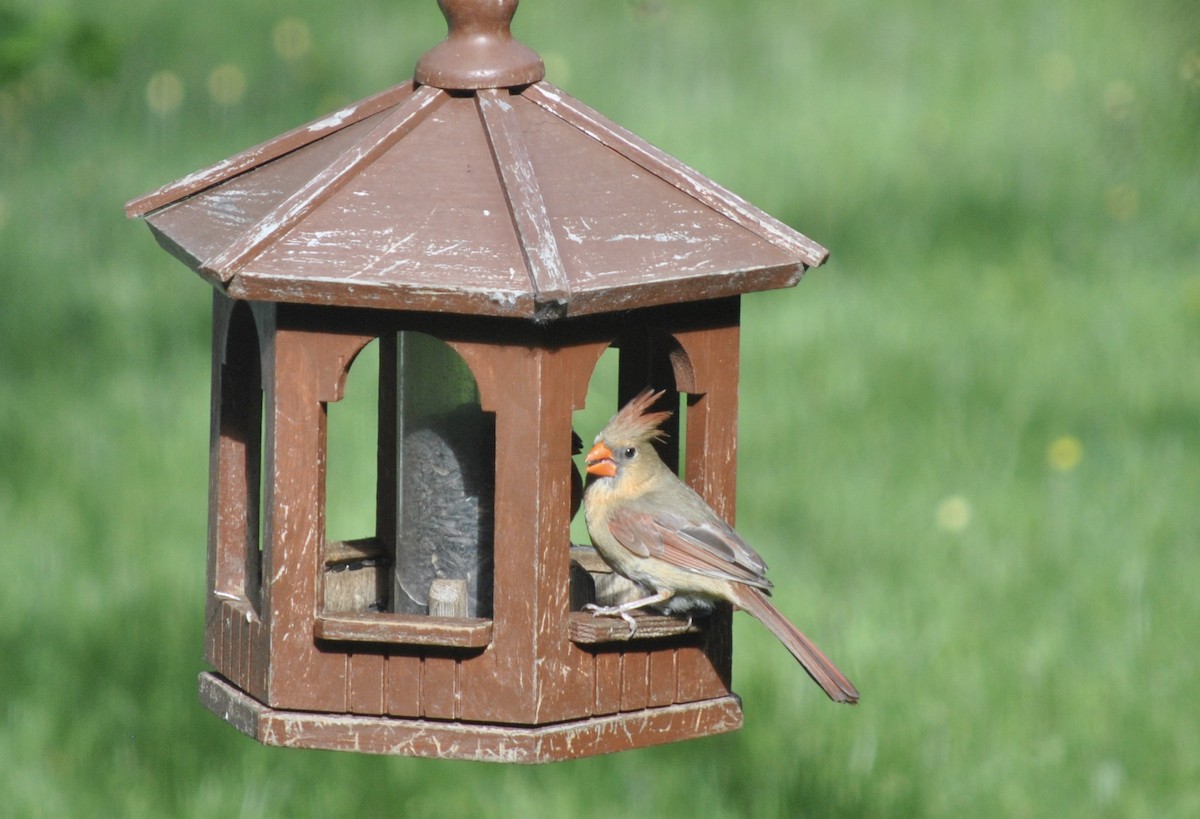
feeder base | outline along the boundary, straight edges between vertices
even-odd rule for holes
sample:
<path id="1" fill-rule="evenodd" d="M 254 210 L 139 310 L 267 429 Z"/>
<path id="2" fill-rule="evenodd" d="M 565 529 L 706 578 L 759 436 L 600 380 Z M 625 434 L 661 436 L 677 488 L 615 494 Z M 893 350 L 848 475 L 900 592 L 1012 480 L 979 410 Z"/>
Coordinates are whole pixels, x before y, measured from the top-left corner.
<path id="1" fill-rule="evenodd" d="M 410 756 L 528 764 L 566 760 L 727 732 L 742 727 L 741 701 L 735 694 L 704 701 L 655 708 L 541 726 L 514 726 L 280 710 L 263 704 L 212 672 L 203 672 L 199 678 L 200 703 L 245 734 L 266 745 Z"/>

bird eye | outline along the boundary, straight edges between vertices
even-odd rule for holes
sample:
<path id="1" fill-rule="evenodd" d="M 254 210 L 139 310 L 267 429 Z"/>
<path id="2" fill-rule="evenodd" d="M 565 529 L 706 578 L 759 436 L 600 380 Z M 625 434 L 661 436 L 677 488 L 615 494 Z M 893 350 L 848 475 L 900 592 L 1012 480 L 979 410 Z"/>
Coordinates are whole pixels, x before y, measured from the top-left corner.
<path id="1" fill-rule="evenodd" d="M 628 447 L 623 450 L 623 454 L 624 458 L 628 459 L 632 459 L 637 453 L 636 447 Z"/>

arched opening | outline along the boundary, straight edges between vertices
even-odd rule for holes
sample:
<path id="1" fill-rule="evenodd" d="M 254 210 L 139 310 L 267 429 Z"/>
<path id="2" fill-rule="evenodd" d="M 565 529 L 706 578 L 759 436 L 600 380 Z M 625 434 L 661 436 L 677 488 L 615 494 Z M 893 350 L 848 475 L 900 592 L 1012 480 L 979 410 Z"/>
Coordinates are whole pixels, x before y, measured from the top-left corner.
<path id="1" fill-rule="evenodd" d="M 637 328 L 621 335 L 600 357 L 590 379 L 585 408 L 573 414 L 573 427 L 582 439 L 582 453 L 587 452 L 596 436 L 616 411 L 645 387 L 667 391 L 655 408 L 670 410 L 673 416 L 662 425 L 667 437 L 653 444 L 662 460 L 683 479 L 684 475 L 688 390 L 694 389 L 691 363 L 681 345 L 671 335 L 644 328 Z M 644 590 L 612 572 L 588 547 L 572 552 L 577 565 L 572 570 L 572 611 L 589 602 L 611 605 L 644 596 Z M 572 544 L 591 544 L 583 514 L 577 514 L 570 525 Z M 580 471 L 586 468 L 581 453 L 577 459 Z"/>
<path id="2" fill-rule="evenodd" d="M 220 428 L 222 467 L 228 477 L 222 484 L 224 519 L 233 525 L 221 526 L 217 533 L 219 557 L 216 567 L 216 592 L 246 599 L 255 612 L 261 615 L 262 579 L 262 506 L 264 466 L 264 397 L 260 345 L 254 317 L 247 303 L 239 302 L 233 305 L 226 334 L 220 372 Z"/>
<path id="3" fill-rule="evenodd" d="M 655 444 L 661 458 L 683 478 L 687 409 L 695 389 L 691 362 L 685 350 L 672 335 L 644 328 L 640 328 L 623 333 L 601 356 L 590 378 L 585 408 L 575 413 L 573 420 L 574 428 L 582 439 L 585 453 L 595 435 L 621 406 L 645 387 L 667 391 L 655 408 L 670 410 L 673 416 L 663 425 L 666 439 Z"/>
<path id="4" fill-rule="evenodd" d="M 328 405 L 324 603 L 327 613 L 376 612 L 486 619 L 492 613 L 495 423 L 493 414 L 481 411 L 478 387 L 465 361 L 449 346 L 431 335 L 403 330 L 370 342 L 356 357 L 347 376 L 342 400 Z"/>
<path id="5" fill-rule="evenodd" d="M 584 408 L 573 413 L 572 426 L 575 433 L 580 436 L 580 452 L 575 456 L 577 472 L 581 475 L 586 475 L 585 455 L 593 443 L 593 439 L 615 411 L 618 378 L 619 352 L 616 347 L 610 346 L 603 352 L 594 369 L 590 379 Z M 573 517 L 571 523 L 571 542 L 575 544 L 590 543 L 581 509 Z"/>
<path id="6" fill-rule="evenodd" d="M 380 341 L 376 339 L 365 346 L 355 357 L 347 375 L 342 400 L 327 406 L 326 479 L 324 577 L 324 604 L 327 611 L 337 612 L 387 611 L 389 595 L 389 575 L 392 559 L 377 535 L 377 495 L 379 452 Z"/>
<path id="7" fill-rule="evenodd" d="M 446 616 L 491 617 L 493 589 L 493 523 L 495 463 L 495 416 L 481 409 L 479 389 L 466 362 L 447 344 L 429 335 L 406 330 L 397 335 L 395 355 L 396 410 L 395 415 L 395 567 L 393 588 L 394 610 L 399 613 L 426 613 Z"/>

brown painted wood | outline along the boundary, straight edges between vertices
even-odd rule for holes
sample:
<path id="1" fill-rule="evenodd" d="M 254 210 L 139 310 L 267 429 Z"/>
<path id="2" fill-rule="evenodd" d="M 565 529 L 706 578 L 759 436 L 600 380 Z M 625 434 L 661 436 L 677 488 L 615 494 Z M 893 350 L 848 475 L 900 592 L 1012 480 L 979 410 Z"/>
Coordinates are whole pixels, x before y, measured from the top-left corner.
<path id="1" fill-rule="evenodd" d="M 426 116 L 447 98 L 445 94 L 430 88 L 419 88 L 388 114 L 385 119 L 360 141 L 261 219 L 216 257 L 203 263 L 199 272 L 227 283 L 237 270 L 340 189 L 416 126 Z"/>
<path id="2" fill-rule="evenodd" d="M 493 0 L 483 3 L 466 0 L 438 0 L 447 22 L 448 32 L 446 39 L 426 52 L 417 63 L 415 75 L 418 82 L 453 90 L 486 89 L 524 85 L 541 79 L 545 75 L 541 57 L 511 36 L 510 25 L 519 0 Z"/>
<path id="3" fill-rule="evenodd" d="M 267 381 L 266 473 L 271 477 L 265 484 L 264 507 L 268 511 L 264 528 L 264 604 L 270 633 L 272 669 L 288 669 L 286 675 L 272 671 L 267 702 L 275 707 L 338 711 L 345 709 L 346 664 L 344 655 L 322 654 L 312 639 L 312 619 L 323 596 L 318 569 L 323 551 L 325 466 L 323 444 L 326 434 L 326 415 L 319 396 L 332 390 L 332 385 L 318 377 L 322 371 L 319 349 L 321 336 L 280 325 L 273 337 Z"/>
<path id="4" fill-rule="evenodd" d="M 673 650 L 652 652 L 649 656 L 647 702 L 648 706 L 653 708 L 665 706 L 678 702 L 677 695 L 677 684 L 678 680 L 676 664 L 677 652 Z"/>
<path id="5" fill-rule="evenodd" d="M 490 644 L 493 638 L 493 620 L 483 618 L 450 618 L 431 616 L 395 614 L 383 612 L 365 612 L 354 614 L 317 614 L 313 621 L 313 636 L 320 640 L 381 643 L 394 643 L 408 645 L 437 646 L 449 648 L 482 648 Z"/>
<path id="6" fill-rule="evenodd" d="M 713 305 L 716 312 L 725 314 L 723 325 L 679 331 L 673 335 L 686 353 L 695 371 L 696 389 L 688 405 L 687 442 L 688 460 L 685 471 L 688 483 L 726 520 L 733 524 L 735 515 L 737 436 L 737 405 L 740 350 L 739 299 L 729 299 Z"/>
<path id="7" fill-rule="evenodd" d="M 810 266 L 820 265 L 829 256 L 826 249 L 706 178 L 694 170 L 546 82 L 539 82 L 525 91 L 527 98 L 570 123 L 601 143 L 741 225 L 758 233 L 765 239 L 784 248 Z"/>
<path id="8" fill-rule="evenodd" d="M 742 714 L 739 700 L 731 694 L 717 699 L 529 728 L 464 723 L 286 711 L 265 706 L 211 673 L 200 675 L 200 699 L 203 705 L 241 731 L 266 745 L 495 762 L 532 764 L 566 760 L 727 732 L 741 728 Z"/>
<path id="9" fill-rule="evenodd" d="M 701 626 L 682 618 L 649 614 L 638 612 L 632 614 L 638 626 L 631 636 L 629 625 L 622 619 L 610 617 L 598 617 L 588 612 L 572 612 L 569 617 L 569 634 L 572 642 L 587 645 L 634 642 L 640 640 L 654 640 L 686 634 L 698 634 Z"/>
<path id="10" fill-rule="evenodd" d="M 421 717 L 444 720 L 462 719 L 462 694 L 460 682 L 460 665 L 456 659 L 442 655 L 432 654 L 421 657 Z"/>
<path id="11" fill-rule="evenodd" d="M 209 663 L 254 695 L 265 698 L 270 649 L 262 620 L 261 590 L 258 579 L 261 562 L 258 537 L 262 402 L 261 351 L 258 339 L 262 321 L 269 321 L 269 310 L 257 315 L 245 305 L 237 305 L 214 293 L 213 367 L 208 568 L 208 592 L 206 606 L 206 657 Z"/>
<path id="12" fill-rule="evenodd" d="M 421 715 L 421 657 L 414 653 L 396 653 L 387 655 L 385 686 L 386 713 L 391 716 L 406 717 L 416 717 Z"/>
<path id="13" fill-rule="evenodd" d="M 640 651 L 621 652 L 621 692 L 620 705 L 622 711 L 633 711 L 646 708 L 649 704 L 649 676 L 650 654 Z"/>
<path id="14" fill-rule="evenodd" d="M 597 715 L 608 715 L 621 712 L 621 687 L 622 653 L 614 652 L 600 652 L 590 656 L 594 683 L 592 714 Z"/>
<path id="15" fill-rule="evenodd" d="M 472 95 L 452 96 L 430 86 L 400 86 L 387 109 L 374 102 L 355 107 L 343 126 L 322 125 L 323 139 L 286 138 L 289 152 L 263 149 L 261 164 L 236 157 L 236 176 L 221 165 L 130 203 L 130 213 L 146 218 L 159 243 L 228 295 L 239 299 L 504 316 L 542 321 L 664 304 L 700 301 L 795 285 L 806 268 L 824 261 L 825 249 L 543 82 L 525 87 L 481 90 Z M 375 112 L 359 118 L 358 108 Z"/>
<path id="16" fill-rule="evenodd" d="M 535 301 L 545 308 L 540 315 L 544 317 L 564 313 L 570 297 L 570 284 L 559 253 L 549 213 L 538 186 L 537 178 L 508 93 L 493 89 L 480 91 L 477 97 L 477 105 L 495 162 L 503 181 L 509 212 L 515 226 L 532 283 Z"/>
<path id="17" fill-rule="evenodd" d="M 447 339 L 477 376 L 486 409 L 497 414 L 497 602 L 494 620 L 320 611 L 322 572 L 329 560 L 378 550 L 375 540 L 323 544 L 325 402 L 340 400 L 352 359 L 372 338 L 406 325 L 390 313 L 327 312 L 292 308 L 264 313 L 264 356 L 268 372 L 268 470 L 276 479 L 268 484 L 264 507 L 276 510 L 265 529 L 263 615 L 266 626 L 256 625 L 247 601 L 223 601 L 228 659 L 215 667 L 241 686 L 257 675 L 268 681 L 262 701 L 277 708 L 524 725 L 549 724 L 596 715 L 728 696 L 728 642 L 706 633 L 715 626 L 647 615 L 632 642 L 623 621 L 569 613 L 569 544 L 571 413 L 582 406 L 592 368 L 609 342 L 591 321 L 566 334 L 539 330 L 540 346 L 522 329 L 506 344 L 512 325 L 490 328 L 496 339 L 484 342 L 472 331 Z M 714 383 L 713 369 L 736 359 L 737 336 L 720 329 L 737 319 L 736 302 L 701 310 L 674 308 L 629 317 L 607 331 L 611 337 L 630 337 L 629 327 L 644 321 L 676 331 L 634 358 L 659 357 L 651 371 L 696 391 L 717 382 L 736 392 L 736 373 Z M 715 503 L 732 504 L 731 457 L 717 446 L 718 462 L 707 464 L 704 432 L 688 466 L 696 474 L 724 475 L 706 488 Z M 284 382 L 283 371 L 306 375 Z M 295 638 L 306 628 L 311 641 Z M 620 645 L 621 651 L 589 650 Z"/>
<path id="18" fill-rule="evenodd" d="M 385 679 L 387 659 L 385 655 L 377 651 L 347 654 L 347 712 L 365 715 L 382 715 L 386 712 L 385 699 Z"/>
<path id="19" fill-rule="evenodd" d="M 210 187 L 227 181 L 247 171 L 278 159 L 287 154 L 355 124 L 398 104 L 414 91 L 415 85 L 410 82 L 393 87 L 294 129 L 205 169 L 200 170 L 144 196 L 132 200 L 124 207 L 128 218 L 141 218 L 160 208 L 191 196 Z"/>

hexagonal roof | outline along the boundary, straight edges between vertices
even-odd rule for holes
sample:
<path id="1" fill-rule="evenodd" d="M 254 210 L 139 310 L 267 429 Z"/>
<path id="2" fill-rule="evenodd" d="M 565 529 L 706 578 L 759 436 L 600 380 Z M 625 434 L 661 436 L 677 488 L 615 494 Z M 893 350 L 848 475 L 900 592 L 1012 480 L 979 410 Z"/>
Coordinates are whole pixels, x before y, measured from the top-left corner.
<path id="1" fill-rule="evenodd" d="M 510 37 L 492 51 L 517 55 L 514 69 L 493 53 L 463 56 L 455 47 L 455 21 L 447 11 L 451 34 L 419 62 L 415 78 L 130 202 L 126 214 L 146 219 L 160 244 L 233 298 L 550 319 L 718 297 L 794 285 L 806 269 L 825 260 L 824 248 L 540 79 L 542 61 Z"/>

